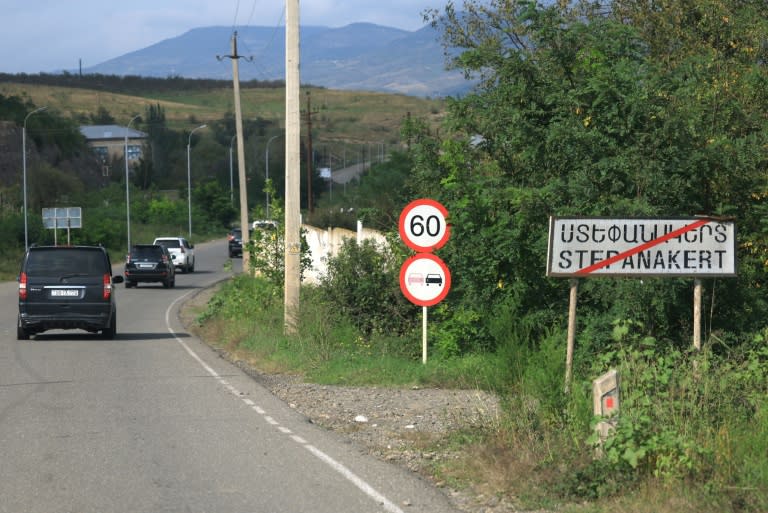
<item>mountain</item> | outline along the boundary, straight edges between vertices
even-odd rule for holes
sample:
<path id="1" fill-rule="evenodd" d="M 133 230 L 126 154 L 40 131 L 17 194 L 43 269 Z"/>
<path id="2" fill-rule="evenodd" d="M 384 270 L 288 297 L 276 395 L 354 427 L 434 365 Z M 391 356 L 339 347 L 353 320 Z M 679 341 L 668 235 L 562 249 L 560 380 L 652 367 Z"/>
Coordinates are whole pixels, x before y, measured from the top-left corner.
<path id="1" fill-rule="evenodd" d="M 338 28 L 306 26 L 300 28 L 300 71 L 302 83 L 342 90 L 362 90 L 397 93 L 426 97 L 455 96 L 466 92 L 472 87 L 460 72 L 445 70 L 446 59 L 436 31 L 428 25 L 418 31 L 409 31 L 367 23 L 357 23 Z M 193 29 L 181 35 L 87 68 L 83 72 L 116 75 L 135 75 L 151 77 L 170 77 L 232 79 L 231 48 L 232 28 L 213 26 Z M 285 79 L 285 27 L 246 27 L 238 30 L 237 37 L 240 79 L 267 81 Z"/>

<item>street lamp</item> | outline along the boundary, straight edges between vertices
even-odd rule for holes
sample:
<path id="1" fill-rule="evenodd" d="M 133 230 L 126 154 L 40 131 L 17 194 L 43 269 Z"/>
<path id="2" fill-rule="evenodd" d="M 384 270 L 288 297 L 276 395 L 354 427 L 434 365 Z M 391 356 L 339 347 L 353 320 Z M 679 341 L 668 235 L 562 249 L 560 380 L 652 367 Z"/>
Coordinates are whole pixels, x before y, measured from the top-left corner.
<path id="1" fill-rule="evenodd" d="M 208 126 L 204 124 L 197 127 L 191 131 L 188 138 L 187 153 L 187 160 L 188 182 L 188 229 L 189 231 L 188 236 L 190 240 L 192 236 L 192 224 L 191 201 L 191 171 L 190 158 L 191 138 L 193 133 L 198 130 Z"/>
<path id="2" fill-rule="evenodd" d="M 36 113 L 47 109 L 47 105 L 36 109 L 28 113 L 25 118 L 23 124 L 22 138 L 23 150 L 23 199 L 24 221 L 25 250 L 29 248 L 28 239 L 28 231 L 27 208 L 27 190 L 26 149 L 26 124 L 29 117 Z"/>
<path id="3" fill-rule="evenodd" d="M 276 138 L 281 136 L 284 134 L 278 134 L 271 137 L 268 141 L 266 145 L 265 160 L 265 179 L 269 181 L 269 146 L 272 141 Z M 269 191 L 265 192 L 266 198 L 266 218 L 270 220 L 269 207 Z"/>
<path id="4" fill-rule="evenodd" d="M 230 195 L 231 203 L 234 207 L 233 186 L 233 145 L 234 141 L 238 134 L 234 134 L 231 139 L 229 152 L 230 166 Z"/>
<path id="5" fill-rule="evenodd" d="M 130 253 L 131 247 L 131 238 L 130 215 L 130 206 L 129 183 L 128 147 L 128 133 L 133 122 L 141 116 L 136 114 L 129 122 L 125 131 L 124 150 L 125 172 L 125 183 L 126 205 L 127 240 L 128 253 Z"/>

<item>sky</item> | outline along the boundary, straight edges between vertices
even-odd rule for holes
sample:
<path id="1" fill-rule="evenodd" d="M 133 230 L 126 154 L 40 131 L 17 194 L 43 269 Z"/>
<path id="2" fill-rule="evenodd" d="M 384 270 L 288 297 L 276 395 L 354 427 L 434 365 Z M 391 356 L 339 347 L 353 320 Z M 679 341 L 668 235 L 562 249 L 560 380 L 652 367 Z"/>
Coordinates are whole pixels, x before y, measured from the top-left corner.
<path id="1" fill-rule="evenodd" d="M 248 26 L 282 27 L 285 22 L 285 0 L 0 0 L 0 73 L 54 73 L 62 70 L 75 71 L 81 66 L 86 68 L 180 35 L 194 28 L 213 26 L 241 27 Z M 422 12 L 426 9 L 442 9 L 449 0 L 299 0 L 299 24 L 339 27 L 358 22 L 367 22 L 409 30 L 418 30 L 424 26 Z"/>

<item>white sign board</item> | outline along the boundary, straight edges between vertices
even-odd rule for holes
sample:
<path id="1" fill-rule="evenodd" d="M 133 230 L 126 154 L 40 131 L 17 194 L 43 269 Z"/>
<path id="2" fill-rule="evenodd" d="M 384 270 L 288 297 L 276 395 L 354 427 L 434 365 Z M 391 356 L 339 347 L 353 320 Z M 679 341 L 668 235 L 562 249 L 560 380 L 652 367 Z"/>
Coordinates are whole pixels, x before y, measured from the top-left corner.
<path id="1" fill-rule="evenodd" d="M 736 238 L 734 222 L 709 218 L 661 219 L 553 218 L 550 221 L 547 263 L 547 275 L 556 277 L 621 276 L 736 276 Z"/>
<path id="2" fill-rule="evenodd" d="M 43 224 L 45 228 L 50 229 L 82 228 L 82 218 L 81 207 L 58 207 L 56 208 L 43 208 L 42 211 Z"/>

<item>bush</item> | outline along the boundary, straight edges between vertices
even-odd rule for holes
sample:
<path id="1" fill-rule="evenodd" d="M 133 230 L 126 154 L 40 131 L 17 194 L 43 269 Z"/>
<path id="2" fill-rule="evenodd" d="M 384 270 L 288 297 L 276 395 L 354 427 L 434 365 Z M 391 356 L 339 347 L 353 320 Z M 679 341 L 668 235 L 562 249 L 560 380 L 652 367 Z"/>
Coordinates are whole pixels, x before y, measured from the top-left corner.
<path id="1" fill-rule="evenodd" d="M 399 263 L 392 252 L 387 247 L 381 247 L 371 240 L 365 240 L 360 243 L 347 238 L 343 243 L 336 257 L 329 259 L 327 267 L 327 273 L 321 280 L 320 288 L 323 297 L 333 308 L 350 321 L 366 336 L 374 333 L 405 334 L 413 331 L 417 325 L 418 309 L 406 300 L 399 287 Z"/>

